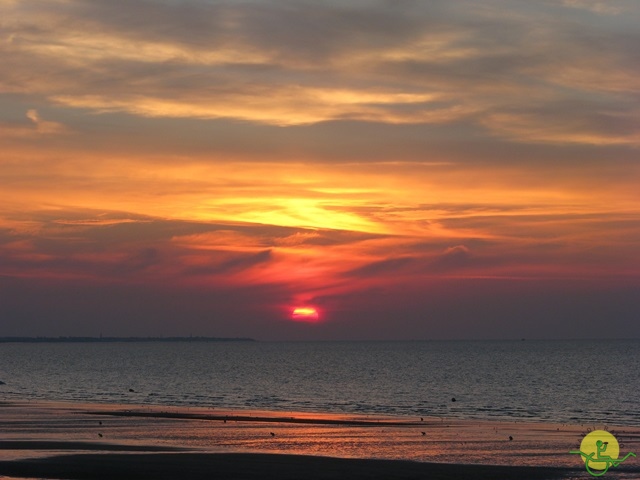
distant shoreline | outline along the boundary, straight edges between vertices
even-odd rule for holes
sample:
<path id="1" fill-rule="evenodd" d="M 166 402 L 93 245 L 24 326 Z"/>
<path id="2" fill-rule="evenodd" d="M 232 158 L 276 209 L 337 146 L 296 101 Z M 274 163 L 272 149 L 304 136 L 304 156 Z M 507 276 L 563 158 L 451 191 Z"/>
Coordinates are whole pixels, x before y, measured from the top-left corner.
<path id="1" fill-rule="evenodd" d="M 61 336 L 59 337 L 0 337 L 0 343 L 126 343 L 149 342 L 255 342 L 256 340 L 251 338 L 235 337 L 231 338 L 221 337 L 192 336 L 186 337 L 179 336 L 175 337 L 116 337 L 110 336 L 102 337 Z"/>

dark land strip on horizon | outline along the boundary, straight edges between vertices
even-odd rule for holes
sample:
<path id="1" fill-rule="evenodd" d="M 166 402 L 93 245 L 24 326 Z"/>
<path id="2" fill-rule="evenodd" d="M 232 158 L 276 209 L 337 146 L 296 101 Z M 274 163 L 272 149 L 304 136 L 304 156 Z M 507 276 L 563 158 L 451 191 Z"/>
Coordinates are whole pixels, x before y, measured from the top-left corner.
<path id="1" fill-rule="evenodd" d="M 74 336 L 44 337 L 29 337 L 8 336 L 4 337 L 0 337 L 0 343 L 95 343 L 144 342 L 255 342 L 255 339 L 242 337 L 218 337 L 196 336 L 144 337 L 133 336 L 129 337 L 102 336 L 96 337 Z"/>

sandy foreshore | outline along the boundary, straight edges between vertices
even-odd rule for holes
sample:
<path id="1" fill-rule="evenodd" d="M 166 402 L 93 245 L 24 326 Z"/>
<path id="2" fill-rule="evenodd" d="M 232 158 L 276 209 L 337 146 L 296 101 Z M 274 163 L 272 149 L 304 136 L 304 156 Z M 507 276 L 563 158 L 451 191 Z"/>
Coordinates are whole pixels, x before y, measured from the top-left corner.
<path id="1" fill-rule="evenodd" d="M 579 459 L 567 452 L 577 446 L 587 428 L 601 428 L 594 426 L 542 423 L 344 415 L 292 412 L 230 411 L 199 408 L 174 408 L 122 405 L 0 402 L 0 477 L 79 479 L 295 479 L 419 479 L 522 479 L 589 478 Z M 640 452 L 640 428 L 607 426 L 623 444 L 622 450 Z M 638 461 L 607 474 L 607 478 L 640 478 Z"/>

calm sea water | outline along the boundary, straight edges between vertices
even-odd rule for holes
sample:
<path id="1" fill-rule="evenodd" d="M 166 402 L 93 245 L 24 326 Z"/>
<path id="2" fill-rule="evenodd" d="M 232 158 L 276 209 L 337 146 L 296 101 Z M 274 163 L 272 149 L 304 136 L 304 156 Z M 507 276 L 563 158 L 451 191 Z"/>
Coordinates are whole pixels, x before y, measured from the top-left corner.
<path id="1" fill-rule="evenodd" d="M 640 425 L 640 340 L 615 341 L 504 341 L 332 342 L 99 343 L 31 344 L 0 344 L 0 400 L 40 399 L 227 408 L 240 408 L 422 416 L 447 416 L 461 418 L 550 420 L 559 422 Z"/>

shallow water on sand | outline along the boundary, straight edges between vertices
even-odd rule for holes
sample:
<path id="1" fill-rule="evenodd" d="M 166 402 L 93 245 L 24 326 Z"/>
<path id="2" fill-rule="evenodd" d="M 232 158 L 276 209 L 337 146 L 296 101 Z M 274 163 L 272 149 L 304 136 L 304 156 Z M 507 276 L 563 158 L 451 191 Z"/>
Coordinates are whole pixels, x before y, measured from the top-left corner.
<path id="1" fill-rule="evenodd" d="M 66 404 L 39 404 L 35 402 L 0 405 L 0 460 L 21 459 L 73 453 L 135 453 L 139 451 L 178 453 L 168 449 L 177 447 L 191 451 L 225 453 L 235 452 L 292 454 L 355 458 L 397 459 L 444 463 L 564 467 L 576 472 L 575 478 L 587 478 L 579 458 L 569 453 L 579 442 L 584 433 L 583 426 L 519 421 L 492 421 L 350 415 L 320 415 L 291 412 L 282 413 L 191 408 Z M 627 443 L 627 450 L 640 451 L 640 428 L 627 427 L 619 432 L 619 438 Z M 635 461 L 608 474 L 606 478 L 619 479 L 639 478 L 640 466 Z"/>
<path id="2" fill-rule="evenodd" d="M 620 341 L 476 341 L 376 342 L 248 342 L 75 343 L 0 344 L 0 400 L 38 399 L 225 408 L 247 408 L 286 411 L 311 411 L 446 417 L 451 418 L 544 420 L 565 423 L 623 425 L 640 425 L 640 340 Z"/>

